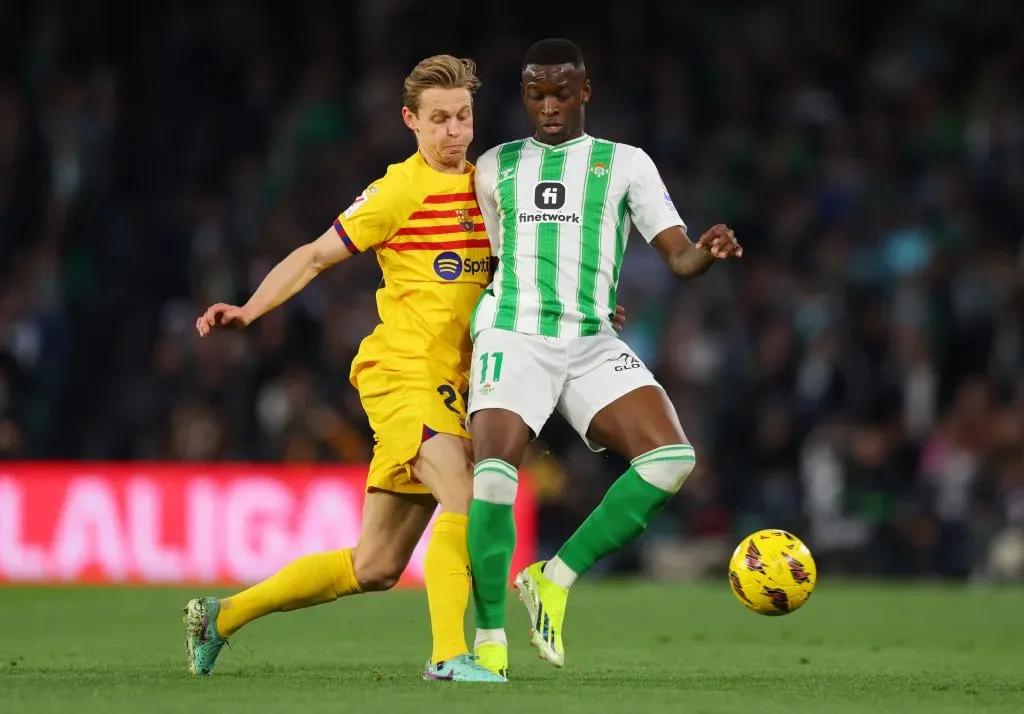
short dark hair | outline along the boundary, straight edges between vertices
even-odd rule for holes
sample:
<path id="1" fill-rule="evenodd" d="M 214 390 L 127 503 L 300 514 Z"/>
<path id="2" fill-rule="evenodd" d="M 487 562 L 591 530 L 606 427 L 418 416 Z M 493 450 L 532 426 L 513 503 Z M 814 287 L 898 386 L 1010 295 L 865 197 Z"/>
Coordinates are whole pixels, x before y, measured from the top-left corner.
<path id="1" fill-rule="evenodd" d="M 584 68 L 584 60 L 582 52 L 578 46 L 567 39 L 555 38 L 547 38 L 539 41 L 530 46 L 524 56 L 522 66 L 523 70 L 528 65 L 552 65 L 571 64 L 578 68 Z"/>

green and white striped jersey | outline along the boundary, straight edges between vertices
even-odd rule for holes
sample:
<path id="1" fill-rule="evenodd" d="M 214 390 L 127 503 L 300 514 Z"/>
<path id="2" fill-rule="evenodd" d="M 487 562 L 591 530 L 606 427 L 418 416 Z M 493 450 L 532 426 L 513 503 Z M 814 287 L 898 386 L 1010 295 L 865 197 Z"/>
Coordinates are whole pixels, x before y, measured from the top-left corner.
<path id="1" fill-rule="evenodd" d="M 603 333 L 614 334 L 611 321 L 624 251 L 632 222 L 649 243 L 660 231 L 673 226 L 684 226 L 651 158 L 640 148 L 586 136 L 552 147 L 530 138 L 502 144 L 486 152 L 476 163 L 475 186 L 477 200 L 490 238 L 492 254 L 500 259 L 493 281 L 476 307 L 472 334 L 489 327 L 552 337 L 590 336 Z"/>

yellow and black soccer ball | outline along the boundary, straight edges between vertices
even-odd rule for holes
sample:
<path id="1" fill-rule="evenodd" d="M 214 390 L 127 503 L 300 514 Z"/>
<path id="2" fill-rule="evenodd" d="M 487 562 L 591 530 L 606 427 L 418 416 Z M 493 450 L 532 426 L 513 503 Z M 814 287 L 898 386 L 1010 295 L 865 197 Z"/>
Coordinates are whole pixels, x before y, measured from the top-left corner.
<path id="1" fill-rule="evenodd" d="M 788 614 L 798 609 L 807 601 L 817 582 L 817 569 L 811 552 L 801 540 L 790 533 L 780 530 L 762 530 L 748 536 L 738 545 L 729 562 L 729 580 L 731 588 L 741 603 L 754 612 L 769 616 L 779 616 Z"/>

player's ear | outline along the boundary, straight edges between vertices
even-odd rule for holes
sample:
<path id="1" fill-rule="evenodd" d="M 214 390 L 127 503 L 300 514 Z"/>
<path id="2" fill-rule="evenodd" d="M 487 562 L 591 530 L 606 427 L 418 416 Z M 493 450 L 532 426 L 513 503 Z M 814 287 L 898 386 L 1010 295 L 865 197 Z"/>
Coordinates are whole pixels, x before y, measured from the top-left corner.
<path id="1" fill-rule="evenodd" d="M 402 116 L 404 122 L 409 129 L 415 133 L 418 133 L 418 120 L 416 114 L 407 107 L 403 106 L 402 109 Z"/>
<path id="2" fill-rule="evenodd" d="M 582 102 L 585 103 L 590 101 L 591 97 L 591 83 L 589 78 L 584 80 L 582 91 Z"/>

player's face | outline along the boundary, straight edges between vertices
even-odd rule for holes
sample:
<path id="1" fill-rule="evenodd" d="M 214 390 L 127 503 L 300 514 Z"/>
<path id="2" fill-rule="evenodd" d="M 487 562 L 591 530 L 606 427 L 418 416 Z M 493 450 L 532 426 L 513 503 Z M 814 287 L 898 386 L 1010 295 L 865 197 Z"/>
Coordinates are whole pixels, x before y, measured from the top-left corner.
<path id="1" fill-rule="evenodd" d="M 418 111 L 414 114 L 407 109 L 403 110 L 407 125 L 416 133 L 420 149 L 431 158 L 444 165 L 454 165 L 465 161 L 466 153 L 474 135 L 472 101 L 471 93 L 467 89 L 447 88 L 431 88 L 422 92 Z"/>
<path id="2" fill-rule="evenodd" d="M 536 131 L 536 138 L 544 143 L 557 144 L 583 135 L 584 105 L 590 98 L 591 88 L 584 69 L 568 63 L 559 65 L 526 65 L 522 75 L 522 95 L 525 106 Z"/>

